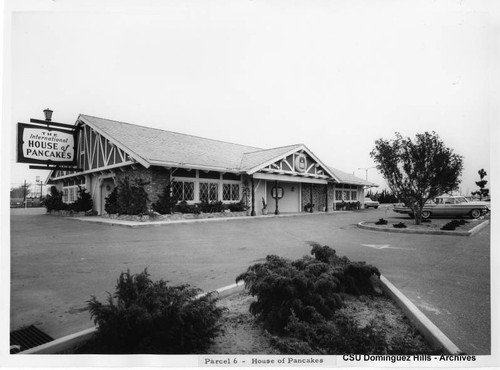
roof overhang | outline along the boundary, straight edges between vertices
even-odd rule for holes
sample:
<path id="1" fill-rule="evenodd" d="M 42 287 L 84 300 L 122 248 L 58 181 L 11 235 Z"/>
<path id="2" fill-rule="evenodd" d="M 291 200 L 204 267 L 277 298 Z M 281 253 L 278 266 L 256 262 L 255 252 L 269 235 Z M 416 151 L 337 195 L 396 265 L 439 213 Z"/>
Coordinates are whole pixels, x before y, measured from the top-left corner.
<path id="1" fill-rule="evenodd" d="M 328 184 L 328 181 L 326 179 L 322 179 L 310 177 L 304 177 L 285 175 L 278 174 L 258 173 L 254 173 L 252 178 L 258 179 L 262 179 L 272 181 L 290 182 L 301 183 L 325 184 Z"/>

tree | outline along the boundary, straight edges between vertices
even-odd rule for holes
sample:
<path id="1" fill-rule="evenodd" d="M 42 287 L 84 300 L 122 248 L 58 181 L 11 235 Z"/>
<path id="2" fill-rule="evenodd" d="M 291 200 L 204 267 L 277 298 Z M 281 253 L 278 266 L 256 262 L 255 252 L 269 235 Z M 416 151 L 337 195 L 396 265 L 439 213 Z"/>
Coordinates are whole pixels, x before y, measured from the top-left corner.
<path id="1" fill-rule="evenodd" d="M 477 195 L 480 197 L 480 201 L 481 200 L 489 195 L 489 189 L 484 188 L 486 187 L 487 181 L 483 178 L 487 175 L 486 170 L 482 169 L 478 171 L 478 173 L 480 177 L 480 181 L 475 182 L 478 187 L 481 188 L 477 191 L 473 192 L 470 193 L 473 195 Z"/>
<path id="2" fill-rule="evenodd" d="M 403 138 L 400 133 L 396 133 L 396 140 L 378 139 L 375 143 L 375 147 L 370 154 L 376 163 L 378 169 L 386 180 L 392 192 L 408 207 L 412 210 L 416 224 L 421 224 L 422 208 L 427 201 L 445 193 L 458 189 L 463 168 L 463 157 L 454 153 L 453 149 L 447 147 L 435 132 L 422 134 L 417 134 L 414 142 L 411 138 Z"/>
<path id="3" fill-rule="evenodd" d="M 133 184 L 129 181 L 128 177 L 126 177 L 118 183 L 118 188 L 117 195 L 118 213 L 128 215 L 134 215 L 143 214 L 148 211 L 148 203 L 149 199 L 147 193 L 144 188 L 145 183 L 140 179 L 135 179 Z"/>
<path id="4" fill-rule="evenodd" d="M 163 190 L 162 194 L 160 194 L 157 201 L 152 206 L 155 211 L 161 214 L 171 214 L 177 202 L 176 198 L 172 196 L 172 183 L 173 182 L 169 181 Z"/>
<path id="5" fill-rule="evenodd" d="M 50 190 L 50 194 L 46 196 L 46 198 L 44 204 L 47 210 L 47 211 L 58 210 L 65 210 L 69 207 L 63 202 L 62 197 L 62 192 L 59 192 L 55 186 L 51 186 Z"/>
<path id="6" fill-rule="evenodd" d="M 10 189 L 10 198 L 23 198 L 28 197 L 31 192 L 31 188 L 32 184 L 31 183 L 27 183 Z"/>
<path id="7" fill-rule="evenodd" d="M 85 212 L 91 210 L 92 210 L 93 205 L 93 201 L 91 196 L 88 192 L 86 188 L 79 186 L 78 187 L 78 197 L 77 199 L 71 206 L 74 211 L 81 212 Z"/>

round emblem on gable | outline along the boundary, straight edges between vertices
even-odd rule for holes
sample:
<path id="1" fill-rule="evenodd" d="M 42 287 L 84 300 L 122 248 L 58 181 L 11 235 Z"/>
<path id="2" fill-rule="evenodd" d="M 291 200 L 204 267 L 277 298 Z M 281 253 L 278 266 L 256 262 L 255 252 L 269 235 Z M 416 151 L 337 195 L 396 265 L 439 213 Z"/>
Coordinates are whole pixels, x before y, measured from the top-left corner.
<path id="1" fill-rule="evenodd" d="M 295 167 L 296 171 L 301 172 L 305 172 L 307 168 L 307 163 L 306 156 L 303 154 L 297 154 L 295 158 Z"/>

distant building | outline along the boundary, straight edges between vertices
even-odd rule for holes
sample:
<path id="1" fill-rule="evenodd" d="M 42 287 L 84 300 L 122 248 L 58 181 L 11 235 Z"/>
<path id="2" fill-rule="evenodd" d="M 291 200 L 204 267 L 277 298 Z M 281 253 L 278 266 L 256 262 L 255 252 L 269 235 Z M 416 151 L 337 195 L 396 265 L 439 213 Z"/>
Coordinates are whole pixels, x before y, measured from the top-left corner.
<path id="1" fill-rule="evenodd" d="M 273 197 L 277 192 L 282 198 L 278 200 L 279 212 L 303 212 L 306 204 L 313 203 L 315 211 L 332 211 L 339 202 L 363 202 L 364 188 L 377 185 L 326 165 L 303 144 L 264 149 L 209 139 L 79 114 L 76 124 L 80 131 L 77 154 L 79 172 L 54 170 L 49 175 L 47 182 L 56 186 L 63 194 L 63 200 L 68 203 L 76 201 L 78 186 L 85 187 L 93 197 L 95 210 L 100 214 L 104 213 L 105 199 L 123 178 L 142 179 L 151 202 L 155 202 L 168 182 L 172 181 L 173 195 L 180 201 L 185 201 L 189 204 L 204 201 L 238 202 L 245 197 L 254 214 L 262 214 L 262 198 L 267 202 L 270 214 L 275 211 L 277 201 Z"/>

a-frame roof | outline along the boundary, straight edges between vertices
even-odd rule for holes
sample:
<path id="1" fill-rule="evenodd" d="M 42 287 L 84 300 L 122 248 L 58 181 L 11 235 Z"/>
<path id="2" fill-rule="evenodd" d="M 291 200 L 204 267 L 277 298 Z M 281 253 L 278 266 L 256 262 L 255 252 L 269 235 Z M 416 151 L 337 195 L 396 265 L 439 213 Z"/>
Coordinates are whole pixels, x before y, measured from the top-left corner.
<path id="1" fill-rule="evenodd" d="M 236 172 L 240 170 L 241 159 L 244 153 L 260 150 L 259 148 L 241 145 L 168 131 L 140 126 L 121 122 L 84 115 L 80 115 L 79 119 L 93 128 L 97 128 L 102 135 L 108 138 L 112 138 L 122 144 L 128 150 L 133 158 L 138 156 L 146 161 L 151 165 L 179 166 L 186 167 L 216 169 Z"/>
<path id="2" fill-rule="evenodd" d="M 153 165 L 158 166 L 190 168 L 252 174 L 274 162 L 278 161 L 293 153 L 306 153 L 327 172 L 324 174 L 338 182 L 372 186 L 376 185 L 323 164 L 304 144 L 297 144 L 267 149 L 237 144 L 153 128 L 80 114 L 77 121 L 78 124 L 82 123 L 88 126 L 111 143 L 127 153 L 132 159 L 146 167 Z"/>

